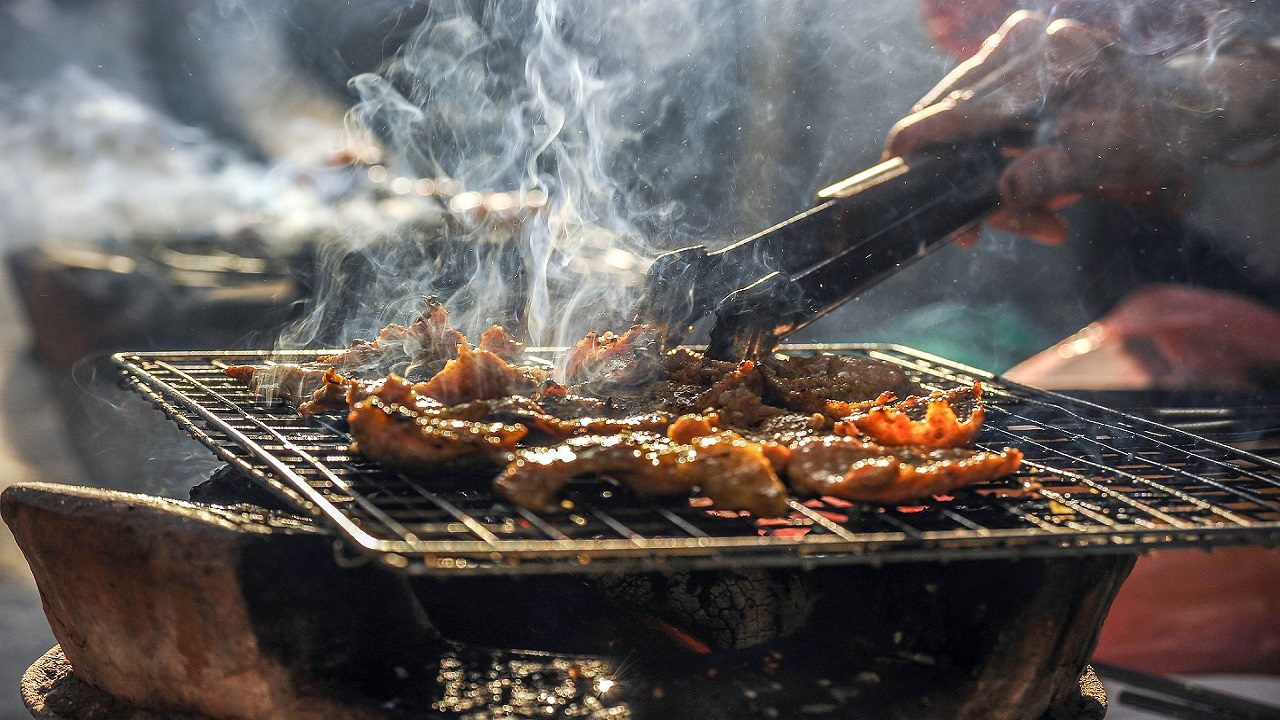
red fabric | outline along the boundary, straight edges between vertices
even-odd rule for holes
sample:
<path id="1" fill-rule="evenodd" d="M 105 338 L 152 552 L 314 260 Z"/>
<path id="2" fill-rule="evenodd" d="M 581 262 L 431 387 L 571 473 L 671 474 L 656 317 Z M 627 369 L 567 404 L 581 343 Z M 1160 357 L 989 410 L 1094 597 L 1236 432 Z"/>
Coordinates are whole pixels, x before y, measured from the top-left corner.
<path id="1" fill-rule="evenodd" d="M 1071 337 L 1025 361 L 1005 373 L 1008 378 L 1034 386 L 1055 389 L 1233 388 L 1248 389 L 1260 378 L 1271 378 L 1280 367 L 1280 312 L 1257 301 L 1223 292 L 1170 284 L 1156 284 L 1142 288 L 1120 302 L 1108 315 Z"/>
<path id="2" fill-rule="evenodd" d="M 1223 292 L 1168 284 L 1157 284 L 1139 290 L 1124 300 L 1100 322 L 1112 336 L 1122 341 L 1165 386 L 1216 387 L 1248 387 L 1254 371 L 1270 372 L 1280 366 L 1280 312 L 1253 300 Z"/>
<path id="3" fill-rule="evenodd" d="M 998 29 L 1005 19 L 1020 7 L 1015 0 L 920 0 L 926 28 L 935 46 L 959 60 L 969 57 L 977 51 L 984 39 Z"/>
<path id="4" fill-rule="evenodd" d="M 1225 548 L 1207 552 L 1196 550 L 1163 551 L 1141 557 L 1117 597 L 1106 620 L 1094 658 L 1155 673 L 1192 673 L 1225 672 L 1280 673 L 1280 550 L 1259 548 Z"/>
<path id="5" fill-rule="evenodd" d="M 1212 35 L 1226 33 L 1239 18 L 1228 11 L 1236 4 L 1226 0 L 1021 0 L 920 0 L 925 24 L 935 46 L 959 59 L 967 58 L 976 52 L 985 38 L 995 32 L 1009 15 L 1021 8 L 1054 17 L 1074 19 L 1113 34 L 1138 52 L 1150 54 L 1164 54 L 1177 51 Z"/>

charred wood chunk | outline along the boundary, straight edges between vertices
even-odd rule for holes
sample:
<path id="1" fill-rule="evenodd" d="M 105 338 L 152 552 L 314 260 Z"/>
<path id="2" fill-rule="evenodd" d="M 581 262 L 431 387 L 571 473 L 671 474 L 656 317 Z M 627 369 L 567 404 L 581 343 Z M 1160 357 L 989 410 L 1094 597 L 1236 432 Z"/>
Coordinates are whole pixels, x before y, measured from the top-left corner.
<path id="1" fill-rule="evenodd" d="M 809 621 L 813 603 L 811 573 L 783 570 L 741 569 L 735 570 L 605 576 L 600 581 L 612 601 L 635 612 L 642 623 L 659 631 L 686 650 L 705 653 L 756 647 L 791 635 Z"/>

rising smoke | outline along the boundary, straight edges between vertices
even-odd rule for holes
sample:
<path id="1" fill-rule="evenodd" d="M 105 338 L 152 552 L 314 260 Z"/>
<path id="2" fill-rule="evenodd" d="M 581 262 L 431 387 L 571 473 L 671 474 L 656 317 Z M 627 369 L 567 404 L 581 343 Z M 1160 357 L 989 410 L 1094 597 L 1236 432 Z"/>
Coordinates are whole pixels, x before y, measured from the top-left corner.
<path id="1" fill-rule="evenodd" d="M 424 251 L 420 235 L 363 244 L 356 253 L 367 290 L 354 297 L 337 292 L 348 280 L 335 281 L 332 294 L 322 294 L 307 322 L 284 336 L 289 345 L 305 344 L 341 316 L 344 337 L 367 336 L 383 323 L 410 319 L 425 295 L 441 295 L 459 327 L 473 335 L 489 323 L 516 320 L 516 330 L 534 344 L 569 344 L 591 329 L 621 328 L 647 261 L 659 252 L 695 243 L 720 244 L 808 206 L 814 189 L 867 163 L 888 125 L 915 92 L 911 77 L 931 78 L 942 67 L 934 57 L 890 57 L 893 48 L 867 28 L 916 24 L 913 7 L 890 10 L 796 3 L 734 2 L 494 2 L 436 2 L 395 57 L 378 72 L 355 76 L 349 85 L 358 98 L 351 120 L 381 138 L 391 174 L 448 179 L 471 189 L 548 197 L 546 209 L 530 215 L 506 237 L 478 218 L 455 218 L 450 230 L 455 246 L 471 247 L 470 253 Z M 898 103 L 861 104 L 896 71 L 906 76 Z M 334 250 L 329 275 L 343 279 L 353 254 Z"/>

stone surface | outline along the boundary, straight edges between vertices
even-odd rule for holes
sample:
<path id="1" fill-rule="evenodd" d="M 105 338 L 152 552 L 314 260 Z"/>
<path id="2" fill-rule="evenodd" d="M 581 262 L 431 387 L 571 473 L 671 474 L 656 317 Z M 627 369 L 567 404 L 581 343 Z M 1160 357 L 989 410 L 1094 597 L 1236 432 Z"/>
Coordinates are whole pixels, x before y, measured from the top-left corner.
<path id="1" fill-rule="evenodd" d="M 23 676 L 20 691 L 23 700 L 35 720 L 203 720 L 199 716 L 183 713 L 145 710 L 123 704 L 105 693 L 81 681 L 67 661 L 60 646 L 55 646 L 33 663 Z"/>

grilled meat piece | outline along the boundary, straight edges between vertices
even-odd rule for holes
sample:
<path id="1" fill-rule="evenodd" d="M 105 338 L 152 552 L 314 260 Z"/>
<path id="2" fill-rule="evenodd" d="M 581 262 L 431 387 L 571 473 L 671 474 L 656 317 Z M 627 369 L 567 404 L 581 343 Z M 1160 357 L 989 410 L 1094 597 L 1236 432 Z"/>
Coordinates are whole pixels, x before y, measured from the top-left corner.
<path id="1" fill-rule="evenodd" d="M 394 371 L 403 375 L 410 375 L 457 356 L 457 348 L 467 342 L 465 336 L 450 324 L 447 311 L 442 302 L 435 298 L 428 298 L 418 318 L 408 326 L 393 324 L 384 327 L 373 341 L 357 340 L 345 352 L 317 357 L 317 363 L 333 366 L 341 371 L 364 371 L 382 374 Z"/>
<path id="2" fill-rule="evenodd" d="M 543 404 L 530 399 L 516 396 L 494 401 L 478 401 L 447 409 L 448 413 L 456 413 L 462 408 L 485 405 L 482 418 L 523 424 L 538 435 L 537 440 L 555 442 L 580 435 L 602 435 L 621 432 L 665 432 L 672 418 L 664 413 L 644 413 L 612 417 L 605 415 L 583 415 L 562 417 L 546 410 Z M 519 411 L 513 413 L 512 401 L 518 401 Z"/>
<path id="3" fill-rule="evenodd" d="M 500 464 L 528 432 L 524 425 L 495 422 L 479 422 L 449 418 L 431 411 L 430 403 L 423 406 L 385 401 L 378 393 L 372 393 L 352 404 L 348 419 L 350 430 L 360 453 L 390 468 L 412 471 L 432 470 L 444 464 L 485 462 Z"/>
<path id="4" fill-rule="evenodd" d="M 636 387 L 616 388 L 602 388 L 595 386 L 582 385 L 571 388 L 573 394 L 590 397 L 594 393 L 599 393 L 606 408 L 606 412 L 611 415 L 620 415 L 658 411 L 679 415 L 703 410 L 694 401 L 707 390 L 705 386 L 685 385 L 657 379 Z"/>
<path id="5" fill-rule="evenodd" d="M 981 401 L 982 386 L 976 382 L 973 387 L 945 392 L 937 392 L 927 397 L 911 396 L 893 406 L 882 405 L 870 408 L 864 413 L 836 424 L 833 431 L 838 435 L 854 435 L 861 433 L 884 445 L 914 445 L 941 448 L 963 447 L 972 444 L 980 430 L 985 414 Z M 952 404 L 966 404 L 970 407 L 968 419 L 961 421 Z"/>
<path id="6" fill-rule="evenodd" d="M 695 443 L 698 438 L 714 435 L 721 432 L 720 426 L 721 420 L 717 414 L 712 413 L 704 415 L 685 415 L 680 417 L 667 428 L 668 437 L 674 442 L 688 444 Z M 780 472 L 786 466 L 790 456 L 789 442 L 768 437 L 758 438 L 746 436 L 743 438 L 759 445 L 760 450 L 776 472 Z M 778 416 L 780 418 L 797 417 L 799 416 Z"/>
<path id="7" fill-rule="evenodd" d="M 704 415 L 685 415 L 678 418 L 667 428 L 667 437 L 674 442 L 687 444 L 691 443 L 697 438 L 714 434 L 719 431 L 720 421 L 719 416 L 713 413 Z"/>
<path id="8" fill-rule="evenodd" d="M 490 352 L 507 362 L 516 362 L 523 356 L 525 349 L 524 343 L 519 342 L 512 338 L 504 328 L 498 325 L 494 325 L 482 332 L 478 348 L 480 350 Z"/>
<path id="9" fill-rule="evenodd" d="M 751 427 L 770 417 L 783 414 L 785 410 L 765 404 L 762 396 L 763 378 L 754 362 L 746 360 L 733 370 L 723 375 L 693 401 L 693 407 L 701 409 L 714 409 L 720 414 L 726 425 L 743 428 Z"/>
<path id="10" fill-rule="evenodd" d="M 557 439 L 586 434 L 599 435 L 620 432 L 664 432 L 671 422 L 670 416 L 664 413 L 645 413 L 614 417 L 599 417 L 555 418 L 548 416 L 538 428 L 547 435 Z"/>
<path id="11" fill-rule="evenodd" d="M 662 371 L 662 355 L 659 330 L 649 325 L 635 325 L 620 336 L 610 332 L 600 335 L 592 331 L 567 352 L 561 360 L 566 383 L 573 384 L 592 382 L 606 387 L 615 386 L 632 386 L 651 380 Z"/>
<path id="12" fill-rule="evenodd" d="M 761 373 L 767 390 L 766 396 L 775 404 L 796 412 L 829 414 L 843 411 L 841 403 L 855 404 L 874 400 L 887 392 L 901 397 L 920 391 L 915 383 L 898 367 L 876 360 L 823 353 L 809 357 L 768 357 L 761 360 Z"/>
<path id="13" fill-rule="evenodd" d="M 447 406 L 428 393 L 430 383 L 413 383 L 392 374 L 385 379 L 362 387 L 357 386 L 348 392 L 347 401 L 353 404 L 371 395 L 376 395 L 385 403 L 412 407 L 417 414 L 441 419 L 519 424 L 551 441 L 557 441 L 580 435 L 636 431 L 663 432 L 671 422 L 670 416 L 662 413 L 633 414 L 614 417 L 581 413 L 582 409 L 592 410 L 597 408 L 585 399 L 582 407 L 575 406 L 572 398 L 548 405 L 525 396 L 514 395 L 472 400 Z M 562 416 L 557 411 L 570 411 Z"/>
<path id="14" fill-rule="evenodd" d="M 793 446 L 806 438 L 829 434 L 832 426 L 831 420 L 820 413 L 806 414 L 788 412 L 768 417 L 752 429 L 742 431 L 745 436 L 758 442 L 772 442 L 788 446 Z"/>
<path id="15" fill-rule="evenodd" d="M 999 453 L 956 448 L 944 449 L 914 446 L 886 447 L 848 437 L 824 437 L 805 440 L 792 450 L 786 468 L 786 475 L 792 488 L 804 493 L 834 496 L 858 502 L 893 504 L 950 492 L 960 487 L 988 481 L 1014 472 L 1020 466 L 1022 455 L 1017 449 L 1007 448 Z"/>
<path id="16" fill-rule="evenodd" d="M 523 507 L 541 510 L 553 507 L 561 491 L 575 477 L 596 474 L 608 475 L 640 495 L 682 495 L 699 488 L 719 508 L 748 511 L 759 517 L 776 517 L 787 512 L 786 491 L 759 446 L 727 431 L 693 438 L 690 444 L 677 443 L 654 433 L 626 432 L 602 436 L 595 435 L 573 438 L 552 447 L 521 450 L 494 482 L 495 491 L 505 499 Z"/>
<path id="17" fill-rule="evenodd" d="M 262 367 L 243 365 L 233 365 L 222 370 L 225 374 L 245 384 L 256 394 L 269 401 L 283 400 L 295 406 L 311 399 L 312 395 L 323 387 L 326 374 L 332 367 L 319 364 L 294 365 L 289 364 L 278 364 Z"/>
<path id="18" fill-rule="evenodd" d="M 691 444 L 694 449 L 694 458 L 677 467 L 677 474 L 685 477 L 701 488 L 703 494 L 710 498 L 717 507 L 736 510 L 746 510 L 758 517 L 779 517 L 787 513 L 787 491 L 775 472 L 773 463 L 763 447 L 732 432 L 725 431 L 695 438 Z"/>
<path id="19" fill-rule="evenodd" d="M 354 382 L 342 376 L 334 368 L 329 368 L 322 377 L 322 385 L 313 392 L 309 400 L 298 405 L 298 413 L 303 416 L 312 414 L 341 412 L 348 409 L 347 396 Z"/>
<path id="20" fill-rule="evenodd" d="M 637 432 L 572 438 L 554 446 L 521 450 L 494 481 L 494 488 L 499 496 L 519 506 L 537 510 L 552 509 L 564 487 L 575 477 L 592 474 L 607 474 L 643 494 L 672 495 L 690 492 L 691 488 L 672 473 L 677 463 L 676 446 L 658 434 Z"/>
<path id="21" fill-rule="evenodd" d="M 465 341 L 457 347 L 457 356 L 447 362 L 442 369 L 423 385 L 420 392 L 449 405 L 480 399 L 494 399 L 506 396 L 534 392 L 546 375 L 538 371 L 522 371 L 510 365 L 499 356 L 487 350 L 470 350 Z"/>
<path id="22" fill-rule="evenodd" d="M 566 387 L 547 380 L 535 395 L 538 402 L 551 414 L 560 418 L 570 418 L 600 416 L 619 414 L 617 408 L 604 399 L 570 393 Z"/>

